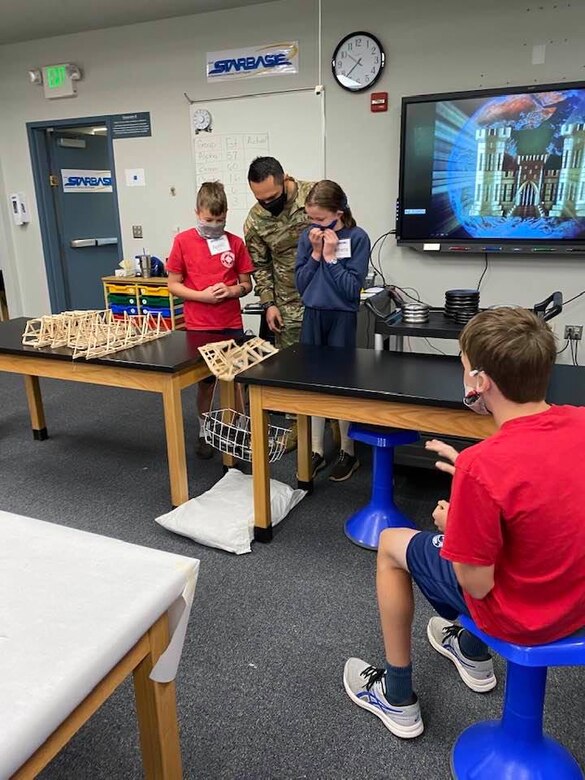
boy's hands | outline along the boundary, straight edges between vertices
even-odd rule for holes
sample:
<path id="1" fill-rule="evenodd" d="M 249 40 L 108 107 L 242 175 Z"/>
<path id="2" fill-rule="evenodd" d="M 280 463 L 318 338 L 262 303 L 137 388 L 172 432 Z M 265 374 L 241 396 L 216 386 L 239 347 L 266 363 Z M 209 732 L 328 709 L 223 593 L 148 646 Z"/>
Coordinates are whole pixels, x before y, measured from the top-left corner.
<path id="1" fill-rule="evenodd" d="M 459 454 L 454 448 L 442 441 L 433 439 L 426 442 L 425 449 L 436 453 L 440 457 L 444 459 L 444 461 L 439 460 L 435 464 L 437 469 L 454 476 L 455 470 L 454 465 Z"/>
<path id="2" fill-rule="evenodd" d="M 209 288 L 214 296 L 215 298 L 215 302 L 219 302 L 227 299 L 228 298 L 232 297 L 232 293 L 229 287 L 223 282 L 219 282 Z"/>
<path id="3" fill-rule="evenodd" d="M 436 526 L 443 534 L 445 532 L 448 516 L 449 509 L 450 505 L 448 501 L 443 500 L 439 500 L 435 509 L 432 514 L 433 519 Z"/>
<path id="4" fill-rule="evenodd" d="M 231 290 L 224 282 L 219 282 L 206 288 L 199 292 L 199 300 L 204 303 L 214 305 L 234 296 Z"/>
<path id="5" fill-rule="evenodd" d="M 327 261 L 335 260 L 336 256 L 336 252 L 339 241 L 337 234 L 331 229 L 326 229 L 323 233 L 323 258 Z"/>

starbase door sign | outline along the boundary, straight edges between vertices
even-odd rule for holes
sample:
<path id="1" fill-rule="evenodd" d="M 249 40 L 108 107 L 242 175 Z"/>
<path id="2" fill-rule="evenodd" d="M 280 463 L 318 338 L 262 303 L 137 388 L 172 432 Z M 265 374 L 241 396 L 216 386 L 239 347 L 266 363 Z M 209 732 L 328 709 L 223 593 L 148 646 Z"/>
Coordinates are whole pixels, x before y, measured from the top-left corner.
<path id="1" fill-rule="evenodd" d="M 62 184 L 64 193 L 87 192 L 113 192 L 112 174 L 110 170 L 89 170 L 67 169 L 61 169 Z"/>
<path id="2" fill-rule="evenodd" d="M 255 77 L 294 74 L 299 73 L 299 45 L 297 41 L 289 41 L 239 49 L 211 52 L 207 52 L 207 81 L 221 81 Z"/>

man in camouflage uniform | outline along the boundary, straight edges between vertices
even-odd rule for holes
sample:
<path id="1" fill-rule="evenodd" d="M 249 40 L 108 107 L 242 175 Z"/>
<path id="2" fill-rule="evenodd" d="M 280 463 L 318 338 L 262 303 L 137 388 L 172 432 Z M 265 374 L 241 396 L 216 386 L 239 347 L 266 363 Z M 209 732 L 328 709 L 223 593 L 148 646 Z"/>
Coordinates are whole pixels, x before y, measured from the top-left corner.
<path id="1" fill-rule="evenodd" d="M 244 226 L 245 241 L 256 269 L 254 273 L 255 290 L 265 311 L 268 326 L 275 335 L 276 346 L 281 349 L 299 342 L 303 314 L 303 306 L 295 282 L 295 265 L 298 240 L 310 222 L 304 210 L 306 198 L 315 182 L 297 181 L 286 174 L 278 161 L 271 157 L 258 157 L 251 163 L 248 174 L 249 185 L 258 202 L 251 208 Z M 287 450 L 293 449 L 296 444 L 296 426 L 293 426 Z"/>
<path id="2" fill-rule="evenodd" d="M 258 201 L 251 209 L 244 225 L 245 241 L 255 267 L 254 279 L 256 293 L 265 309 L 268 326 L 275 335 L 276 346 L 281 349 L 299 342 L 303 313 L 301 298 L 295 283 L 295 265 L 298 240 L 309 223 L 304 208 L 306 198 L 314 182 L 297 181 L 285 174 L 279 162 L 273 158 L 261 157 L 252 162 L 248 175 L 249 185 Z"/>

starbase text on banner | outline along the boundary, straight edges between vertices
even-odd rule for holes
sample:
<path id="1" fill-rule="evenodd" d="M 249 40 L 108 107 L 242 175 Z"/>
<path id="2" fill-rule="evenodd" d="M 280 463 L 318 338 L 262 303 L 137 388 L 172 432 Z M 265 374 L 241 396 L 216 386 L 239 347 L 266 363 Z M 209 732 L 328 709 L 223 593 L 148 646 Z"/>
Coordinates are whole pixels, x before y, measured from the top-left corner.
<path id="1" fill-rule="evenodd" d="M 226 50 L 207 53 L 207 81 L 222 81 L 263 76 L 295 74 L 299 73 L 299 46 L 298 41 L 289 41 L 231 50 Z"/>

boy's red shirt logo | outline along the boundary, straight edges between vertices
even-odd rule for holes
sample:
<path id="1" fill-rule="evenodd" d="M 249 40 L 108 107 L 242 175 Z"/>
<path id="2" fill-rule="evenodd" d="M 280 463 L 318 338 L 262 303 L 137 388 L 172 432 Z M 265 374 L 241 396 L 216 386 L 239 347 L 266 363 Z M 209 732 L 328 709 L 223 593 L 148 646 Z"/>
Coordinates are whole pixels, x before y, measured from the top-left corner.
<path id="1" fill-rule="evenodd" d="M 234 253 L 230 251 L 227 251 L 222 253 L 220 258 L 221 262 L 226 268 L 230 268 L 234 265 L 235 257 Z"/>

